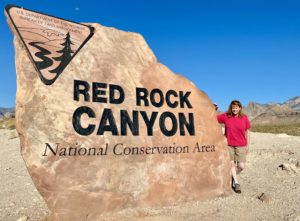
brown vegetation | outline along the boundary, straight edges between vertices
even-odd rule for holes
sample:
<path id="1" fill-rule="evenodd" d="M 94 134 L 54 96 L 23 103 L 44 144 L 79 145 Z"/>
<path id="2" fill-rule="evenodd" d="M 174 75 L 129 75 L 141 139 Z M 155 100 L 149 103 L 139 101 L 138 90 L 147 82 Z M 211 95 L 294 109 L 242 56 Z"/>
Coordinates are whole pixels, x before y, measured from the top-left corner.
<path id="1" fill-rule="evenodd" d="M 274 123 L 270 123 L 268 124 L 253 124 L 252 127 L 251 131 L 256 132 L 268 133 L 279 134 L 284 133 L 290 135 L 296 136 L 300 136 L 300 123 L 291 123 L 287 124 L 281 123 L 283 124 Z"/>
<path id="2" fill-rule="evenodd" d="M 15 129 L 15 118 L 2 118 L 4 119 L 0 119 L 0 129 Z"/>

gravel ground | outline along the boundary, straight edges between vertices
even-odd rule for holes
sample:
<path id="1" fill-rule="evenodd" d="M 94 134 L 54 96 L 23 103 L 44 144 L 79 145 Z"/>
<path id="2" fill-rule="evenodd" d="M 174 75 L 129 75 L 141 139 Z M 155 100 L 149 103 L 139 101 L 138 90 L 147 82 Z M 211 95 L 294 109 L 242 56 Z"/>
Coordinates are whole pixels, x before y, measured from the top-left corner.
<path id="1" fill-rule="evenodd" d="M 234 192 L 229 196 L 203 202 L 191 202 L 176 206 L 153 209 L 148 208 L 132 209 L 128 209 L 112 214 L 104 215 L 102 220 L 113 221 L 132 221 L 136 220 L 145 221 L 194 221 L 205 220 L 209 221 L 222 220 L 264 221 L 273 220 L 300 221 L 300 137 L 290 136 L 282 134 L 251 133 L 251 143 L 245 171 L 239 177 L 242 189 L 242 194 L 235 194 Z M 0 195 L 0 220 L 7 221 L 22 221 L 41 220 L 47 215 L 48 211 L 46 204 L 35 188 L 27 171 L 23 160 L 20 154 L 20 146 L 18 137 L 15 130 L 0 130 L 0 186 L 1 190 Z"/>

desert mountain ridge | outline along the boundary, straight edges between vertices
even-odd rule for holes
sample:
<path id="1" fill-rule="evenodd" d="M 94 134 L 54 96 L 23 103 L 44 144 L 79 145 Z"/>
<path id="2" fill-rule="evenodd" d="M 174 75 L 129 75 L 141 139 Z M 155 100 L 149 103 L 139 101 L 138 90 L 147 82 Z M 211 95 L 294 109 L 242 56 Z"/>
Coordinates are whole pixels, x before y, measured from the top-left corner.
<path id="1" fill-rule="evenodd" d="M 273 133 L 285 133 L 291 135 L 300 136 L 300 96 L 297 96 L 290 99 L 283 103 L 277 103 L 261 104 L 253 102 L 250 102 L 247 106 L 243 108 L 244 112 L 249 118 L 252 124 L 252 131 L 256 132 Z"/>
<path id="2" fill-rule="evenodd" d="M 0 107 L 0 119 L 3 118 L 7 118 L 14 117 L 15 115 L 15 109 L 14 107 L 8 108 L 4 108 Z"/>
<path id="3" fill-rule="evenodd" d="M 293 116 L 297 116 L 296 112 L 299 112 L 300 115 L 300 96 L 297 96 L 290 99 L 283 103 L 274 103 L 262 104 L 254 102 L 250 102 L 248 105 L 243 108 L 244 113 L 248 116 L 251 121 L 258 121 L 258 117 L 259 119 L 261 115 L 265 117 L 268 115 L 272 116 L 279 115 L 287 116 L 289 115 Z M 299 119 L 299 114 L 298 117 Z"/>

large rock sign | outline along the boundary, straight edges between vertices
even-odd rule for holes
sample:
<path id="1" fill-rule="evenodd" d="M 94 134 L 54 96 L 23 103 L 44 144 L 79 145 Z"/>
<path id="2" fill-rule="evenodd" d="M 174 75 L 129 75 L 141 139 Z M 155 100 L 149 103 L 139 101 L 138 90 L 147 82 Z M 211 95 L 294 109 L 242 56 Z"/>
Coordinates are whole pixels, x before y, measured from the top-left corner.
<path id="1" fill-rule="evenodd" d="M 57 69 L 63 61 L 62 57 L 49 53 L 32 62 L 28 57 L 38 54 L 36 45 L 46 47 L 47 43 L 37 41 L 30 45 L 26 40 L 18 41 L 25 32 L 19 31 L 15 42 L 17 77 L 16 126 L 21 139 L 21 151 L 29 172 L 37 189 L 44 198 L 51 212 L 48 220 L 100 220 L 102 215 L 126 208 L 167 206 L 189 201 L 197 201 L 227 194 L 230 188 L 230 170 L 229 159 L 221 129 L 216 120 L 216 113 L 207 95 L 199 90 L 188 79 L 173 73 L 166 67 L 158 62 L 153 53 L 142 37 L 138 34 L 121 31 L 96 24 L 91 24 L 95 34 L 83 33 L 86 39 L 90 38 L 81 48 L 73 44 L 72 31 L 61 25 L 54 31 L 62 33 L 60 42 L 55 46 L 55 40 L 51 39 L 53 52 L 72 55 L 59 73 L 54 75 L 54 80 L 44 81 L 43 76 L 50 80 L 51 75 L 35 65 L 44 58 L 62 62 L 56 64 Z M 16 7 L 8 7 L 6 12 L 10 19 L 11 26 L 15 33 L 18 26 L 14 13 L 22 20 L 19 14 L 23 16 L 24 23 L 29 22 L 49 32 L 57 23 L 52 21 L 50 16 L 33 16 L 39 13 Z"/>

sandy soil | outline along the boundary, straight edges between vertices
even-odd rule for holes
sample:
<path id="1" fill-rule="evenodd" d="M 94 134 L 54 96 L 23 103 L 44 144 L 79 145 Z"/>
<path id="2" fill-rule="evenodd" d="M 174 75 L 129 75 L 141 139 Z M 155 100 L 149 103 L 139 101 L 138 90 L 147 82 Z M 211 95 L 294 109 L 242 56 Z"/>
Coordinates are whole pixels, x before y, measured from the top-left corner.
<path id="1" fill-rule="evenodd" d="M 176 206 L 157 209 L 129 209 L 117 212 L 102 220 L 112 220 L 131 221 L 135 220 L 152 221 L 194 221 L 205 220 L 209 221 L 220 220 L 266 221 L 270 220 L 274 221 L 279 220 L 300 221 L 300 137 L 295 137 L 282 134 L 277 134 L 251 133 L 251 143 L 246 170 L 239 177 L 242 189 L 242 194 L 233 193 L 229 196 L 203 202 L 191 202 Z M 0 130 L 0 201 L 0 221 L 10 221 L 41 220 L 48 212 L 47 207 L 43 200 L 33 185 L 19 151 L 19 140 L 14 130 Z"/>

